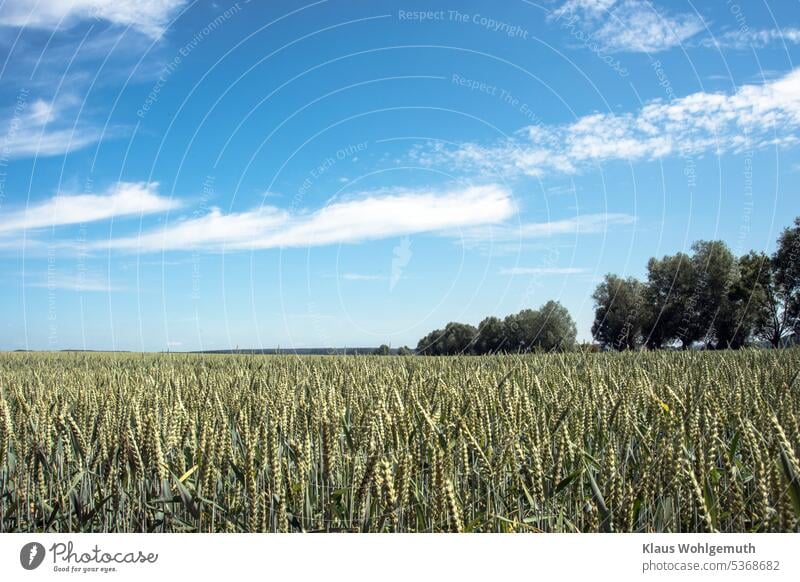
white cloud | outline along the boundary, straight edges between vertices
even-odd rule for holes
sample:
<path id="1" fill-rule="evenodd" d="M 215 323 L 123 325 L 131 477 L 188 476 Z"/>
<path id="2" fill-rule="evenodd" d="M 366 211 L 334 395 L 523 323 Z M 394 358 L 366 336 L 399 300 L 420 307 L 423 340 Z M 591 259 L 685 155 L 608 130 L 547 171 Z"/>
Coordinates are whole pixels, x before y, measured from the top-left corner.
<path id="1" fill-rule="evenodd" d="M 348 273 L 344 273 L 339 277 L 344 280 L 355 281 L 383 281 L 388 279 L 388 277 L 384 275 L 374 274 Z"/>
<path id="2" fill-rule="evenodd" d="M 5 212 L 0 227 L 0 236 L 10 237 L 29 230 L 91 222 L 125 216 L 136 216 L 160 212 L 179 206 L 176 201 L 159 196 L 157 192 L 157 183 L 136 183 L 120 182 L 103 194 L 58 195 L 20 210 Z"/>
<path id="3" fill-rule="evenodd" d="M 106 292 L 123 290 L 123 288 L 112 285 L 108 276 L 102 276 L 95 274 L 84 272 L 80 272 L 76 274 L 67 274 L 59 272 L 46 272 L 35 277 L 34 280 L 26 285 L 27 287 L 38 288 L 46 288 L 51 290 L 55 289 L 76 292 Z"/>
<path id="4" fill-rule="evenodd" d="M 703 23 L 696 15 L 688 13 L 670 14 L 646 0 L 568 0 L 553 12 L 552 19 L 563 27 L 569 29 L 579 29 L 583 34 L 579 38 L 594 45 L 607 52 L 656 52 L 670 49 L 677 46 L 703 29 Z"/>
<path id="5" fill-rule="evenodd" d="M 301 247 L 351 243 L 416 233 L 441 231 L 502 222 L 514 214 L 515 210 L 509 190 L 497 185 L 484 185 L 443 192 L 433 191 L 407 190 L 388 193 L 365 193 L 343 201 L 336 201 L 316 211 L 292 213 L 275 207 L 268 207 L 240 213 L 223 214 L 218 208 L 203 217 L 189 219 L 133 237 L 114 239 L 98 244 L 98 246 L 145 252 L 188 249 L 233 250 Z"/>
<path id="6" fill-rule="evenodd" d="M 455 239 L 466 248 L 490 248 L 494 254 L 502 248 L 519 250 L 528 241 L 566 235 L 571 237 L 606 232 L 609 228 L 635 224 L 636 218 L 628 214 L 612 213 L 585 214 L 563 219 L 513 224 L 509 219 L 517 213 L 509 190 L 495 183 L 447 191 L 427 190 L 393 190 L 359 194 L 352 198 L 336 201 L 316 211 L 293 212 L 269 206 L 243 212 L 225 214 L 218 207 L 201 216 L 197 212 L 172 224 L 146 231 L 138 235 L 93 241 L 79 245 L 82 251 L 113 249 L 142 253 L 191 250 L 212 252 L 319 246 L 352 243 L 402 236 L 423 233 L 432 233 Z M 0 227 L 0 248 L 14 247 L 22 231 L 161 212 L 178 206 L 177 202 L 158 196 L 156 183 L 121 183 L 102 195 L 60 195 L 25 209 L 9 213 Z M 349 272 L 338 275 L 343 281 L 396 281 L 401 273 L 395 273 L 391 275 Z M 540 269 L 536 273 L 569 273 L 573 270 L 554 269 L 547 271 Z M 62 247 L 76 248 L 74 242 L 65 242 Z M 28 239 L 27 244 L 37 245 L 37 239 Z"/>
<path id="7" fill-rule="evenodd" d="M 52 30 L 69 28 L 80 20 L 101 19 L 116 25 L 132 28 L 154 38 L 161 36 L 172 17 L 187 0 L 5 0 L 0 6 L 0 25 L 8 26 L 41 28 Z"/>
<path id="8" fill-rule="evenodd" d="M 522 129 L 515 138 L 488 145 L 469 143 L 454 147 L 445 146 L 440 143 L 421 146 L 410 152 L 416 162 L 426 165 L 453 165 L 485 174 L 542 176 L 546 174 L 578 172 L 583 166 L 617 160 L 634 161 L 656 159 L 672 155 L 700 154 L 708 151 L 718 153 L 770 146 L 786 146 L 798 143 L 797 131 L 800 126 L 800 69 L 796 69 L 780 78 L 758 85 L 743 85 L 733 94 L 700 92 L 670 101 L 652 100 L 636 112 L 623 114 L 597 113 L 586 115 L 569 124 L 554 126 L 532 126 Z"/>
<path id="9" fill-rule="evenodd" d="M 498 243 L 519 243 L 523 241 L 566 235 L 576 236 L 581 235 L 602 233 L 613 227 L 632 225 L 636 222 L 636 217 L 622 213 L 598 213 L 592 214 L 578 215 L 570 218 L 540 222 L 513 224 L 508 223 L 475 227 L 462 231 L 459 236 L 455 233 L 448 233 L 452 236 L 458 236 L 463 245 L 467 247 L 491 245 Z"/>
<path id="10" fill-rule="evenodd" d="M 62 97 L 57 101 L 49 101 L 38 99 L 28 102 L 22 92 L 14 107 L 9 111 L 5 122 L 0 124 L 4 131 L 0 138 L 0 145 L 5 156 L 9 158 L 62 155 L 82 148 L 97 142 L 102 138 L 100 129 L 81 123 L 76 123 L 74 117 L 77 113 L 79 102 L 74 96 L 69 95 Z"/>
<path id="11" fill-rule="evenodd" d="M 500 274 L 513 276 L 534 275 L 545 275 L 552 274 L 556 275 L 565 274 L 576 274 L 588 272 L 583 268 L 579 268 L 545 267 L 514 267 L 500 270 Z"/>
<path id="12" fill-rule="evenodd" d="M 617 0 L 566 0 L 555 12 L 556 17 L 565 14 L 583 12 L 593 17 L 599 17 L 606 13 L 615 4 Z"/>
<path id="13" fill-rule="evenodd" d="M 287 213 L 273 207 L 265 207 L 256 210 L 239 213 L 223 214 L 220 209 L 214 208 L 206 215 L 181 221 L 164 228 L 147 232 L 139 236 L 115 239 L 100 243 L 99 246 L 131 250 L 150 251 L 177 249 L 192 249 L 205 248 L 212 249 L 228 245 L 233 246 L 244 241 L 253 241 L 274 229 L 284 225 L 288 217 Z"/>
<path id="14" fill-rule="evenodd" d="M 785 28 L 783 29 L 751 30 L 737 30 L 729 31 L 714 38 L 704 38 L 700 43 L 702 47 L 710 48 L 743 50 L 764 48 L 771 45 L 781 46 L 785 44 L 800 44 L 800 28 Z"/>

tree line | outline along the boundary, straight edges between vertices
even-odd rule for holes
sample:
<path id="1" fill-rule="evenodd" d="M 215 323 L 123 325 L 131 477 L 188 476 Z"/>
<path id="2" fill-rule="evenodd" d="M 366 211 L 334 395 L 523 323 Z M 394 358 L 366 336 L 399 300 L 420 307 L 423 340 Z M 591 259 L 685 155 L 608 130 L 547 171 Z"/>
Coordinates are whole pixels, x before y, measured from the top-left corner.
<path id="1" fill-rule="evenodd" d="M 549 301 L 538 309 L 523 309 L 519 313 L 509 315 L 502 319 L 492 316 L 484 318 L 477 326 L 455 322 L 448 323 L 444 329 L 434 330 L 418 341 L 415 353 L 421 355 L 444 355 L 467 354 L 478 355 L 500 353 L 520 353 L 534 351 L 561 351 L 573 349 L 576 342 L 576 325 L 566 308 L 556 301 Z"/>
<path id="2" fill-rule="evenodd" d="M 800 216 L 778 236 L 776 251 L 771 256 L 755 250 L 737 258 L 723 241 L 696 241 L 691 248 L 691 254 L 681 252 L 648 260 L 646 281 L 607 273 L 594 291 L 595 315 L 591 331 L 595 342 L 605 349 L 625 350 L 642 348 L 655 349 L 700 346 L 710 349 L 737 349 L 760 341 L 779 348 L 791 338 L 800 338 Z M 566 351 L 576 347 L 576 325 L 570 314 L 559 302 L 550 300 L 538 309 L 525 309 L 504 318 L 486 317 L 477 326 L 453 321 L 421 338 L 413 353 L 424 355 L 519 353 L 535 351 Z M 375 350 L 375 354 L 389 354 L 390 348 L 384 345 Z M 406 356 L 413 352 L 405 346 L 396 352 Z"/>
<path id="3" fill-rule="evenodd" d="M 594 292 L 595 312 L 592 334 L 600 345 L 609 349 L 623 350 L 644 347 L 652 349 L 671 347 L 687 348 L 698 345 L 716 349 L 736 349 L 758 342 L 765 342 L 774 347 L 781 346 L 800 331 L 800 216 L 779 235 L 776 251 L 770 256 L 755 250 L 737 258 L 723 241 L 700 241 L 693 243 L 691 255 L 681 253 L 648 260 L 646 281 L 607 274 Z"/>

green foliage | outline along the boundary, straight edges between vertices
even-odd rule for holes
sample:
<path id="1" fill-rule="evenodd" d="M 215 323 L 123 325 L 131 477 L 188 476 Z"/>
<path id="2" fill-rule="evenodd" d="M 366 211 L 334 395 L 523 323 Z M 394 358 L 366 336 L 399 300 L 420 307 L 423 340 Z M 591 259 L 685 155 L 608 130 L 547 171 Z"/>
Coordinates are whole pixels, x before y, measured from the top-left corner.
<path id="1" fill-rule="evenodd" d="M 575 347 L 577 333 L 575 323 L 566 308 L 556 301 L 548 301 L 538 310 L 524 309 L 501 320 L 495 317 L 486 317 L 479 325 L 477 329 L 470 325 L 458 323 L 449 323 L 444 330 L 435 330 L 421 339 L 417 347 L 417 353 L 425 355 L 483 354 L 506 353 L 525 353 L 535 351 L 567 351 Z"/>
<path id="2" fill-rule="evenodd" d="M 693 308 L 692 294 L 695 287 L 695 276 L 694 263 L 686 253 L 678 253 L 671 256 L 666 256 L 661 259 L 651 258 L 647 266 L 647 281 L 644 294 L 647 312 L 643 324 L 646 345 L 651 348 L 660 348 L 669 343 L 680 341 L 685 348 L 696 338 L 691 337 L 691 333 L 696 333 L 696 329 L 691 325 Z"/>
<path id="3" fill-rule="evenodd" d="M 730 289 L 736 278 L 736 260 L 727 245 L 721 241 L 698 241 L 692 246 L 693 254 L 692 259 L 695 278 L 691 299 L 691 308 L 687 310 L 692 317 L 686 326 L 691 330 L 687 335 L 687 345 L 694 341 L 701 341 L 708 347 L 715 346 L 720 340 L 716 330 L 724 318 L 730 319 L 725 324 L 735 325 L 738 315 L 730 304 L 729 297 Z M 720 342 L 722 347 L 726 343 Z"/>
<path id="4" fill-rule="evenodd" d="M 434 330 L 420 340 L 417 346 L 417 353 L 423 355 L 444 355 L 467 354 L 471 353 L 473 344 L 477 334 L 477 329 L 470 325 L 454 322 L 446 324 L 445 330 Z"/>
<path id="5" fill-rule="evenodd" d="M 592 327 L 592 334 L 601 345 L 618 350 L 629 349 L 634 349 L 641 344 L 642 338 L 644 287 L 640 282 L 631 277 L 624 279 L 609 273 L 598 286 L 593 295 L 596 307 L 595 314 L 595 320 Z"/>
<path id="6" fill-rule="evenodd" d="M 726 303 L 721 310 L 716 326 L 719 345 L 737 349 L 745 346 L 754 338 L 760 337 L 768 325 L 769 317 L 769 301 L 772 285 L 772 275 L 770 258 L 765 254 L 752 251 L 737 260 L 737 272 L 731 285 Z"/>
<path id="7" fill-rule="evenodd" d="M 478 337 L 475 346 L 476 353 L 485 354 L 501 353 L 507 349 L 506 342 L 506 336 L 504 324 L 498 317 L 490 316 L 480 322 L 478 326 Z"/>
<path id="8" fill-rule="evenodd" d="M 708 348 L 737 349 L 763 339 L 775 347 L 783 345 L 790 336 L 799 334 L 800 323 L 800 217 L 779 236 L 776 252 L 771 258 L 762 253 L 751 252 L 737 259 L 723 241 L 699 241 L 693 244 L 691 256 L 684 253 L 649 259 L 647 267 L 647 280 L 642 284 L 632 278 L 623 279 L 613 274 L 607 275 L 594 291 L 595 313 L 592 334 L 602 347 L 620 350 L 645 346 L 653 349 L 674 346 L 688 348 L 699 343 Z"/>
<path id="9" fill-rule="evenodd" d="M 787 227 L 781 234 L 778 240 L 777 248 L 772 258 L 773 284 L 771 288 L 770 309 L 771 318 L 767 329 L 771 334 L 772 345 L 780 345 L 784 337 L 794 333 L 796 339 L 800 334 L 800 217 L 796 217 L 792 227 Z"/>

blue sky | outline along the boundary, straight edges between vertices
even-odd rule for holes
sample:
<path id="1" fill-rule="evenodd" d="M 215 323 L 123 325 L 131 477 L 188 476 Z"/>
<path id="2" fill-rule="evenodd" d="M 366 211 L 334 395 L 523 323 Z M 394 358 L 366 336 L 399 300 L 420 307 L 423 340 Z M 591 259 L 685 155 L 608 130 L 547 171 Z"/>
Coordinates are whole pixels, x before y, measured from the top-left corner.
<path id="1" fill-rule="evenodd" d="M 800 68 L 800 15 L 794 2 L 649 2 L 645 0 L 585 0 L 482 2 L 254 2 L 4 0 L 0 13 L 0 349 L 67 349 L 186 350 L 243 347 L 414 345 L 422 335 L 453 320 L 476 324 L 486 315 L 501 316 L 557 298 L 572 312 L 582 339 L 590 339 L 593 288 L 605 272 L 643 277 L 647 258 L 687 250 L 696 239 L 724 239 L 738 255 L 751 249 L 772 252 L 777 235 L 800 211 Z"/>

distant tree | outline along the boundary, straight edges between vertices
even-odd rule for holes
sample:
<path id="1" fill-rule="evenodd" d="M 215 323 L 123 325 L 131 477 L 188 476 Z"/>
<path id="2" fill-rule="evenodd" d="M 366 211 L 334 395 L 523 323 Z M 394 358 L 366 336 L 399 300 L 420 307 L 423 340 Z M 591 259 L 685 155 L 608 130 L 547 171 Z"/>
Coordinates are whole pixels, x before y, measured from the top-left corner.
<path id="1" fill-rule="evenodd" d="M 573 349 L 576 343 L 577 331 L 576 325 L 568 310 L 557 301 L 550 300 L 540 308 L 540 322 L 537 346 L 546 351 L 564 351 Z"/>
<path id="2" fill-rule="evenodd" d="M 763 253 L 755 254 L 753 262 L 758 264 L 760 268 L 757 284 L 763 298 L 760 308 L 755 311 L 754 335 L 760 339 L 769 342 L 772 347 L 780 347 L 788 336 L 800 333 L 800 217 L 797 217 L 792 227 L 787 227 L 778 238 L 776 251 L 769 260 Z M 762 267 L 766 262 L 767 268 Z"/>
<path id="3" fill-rule="evenodd" d="M 723 348 L 738 349 L 750 343 L 754 337 L 758 337 L 766 325 L 769 317 L 768 297 L 772 279 L 770 258 L 764 254 L 752 251 L 736 260 L 735 276 L 728 292 L 727 300 L 720 309 L 715 326 L 717 339 L 716 347 Z"/>
<path id="4" fill-rule="evenodd" d="M 793 333 L 797 336 L 800 332 L 800 217 L 796 217 L 792 226 L 785 228 L 779 237 L 776 250 L 772 258 L 772 269 L 774 280 L 775 311 L 774 330 L 773 338 L 780 336 L 777 342 L 773 341 L 773 345 L 779 345 L 785 336 Z"/>
<path id="5" fill-rule="evenodd" d="M 720 342 L 718 337 L 717 328 L 721 326 L 729 328 L 737 315 L 736 309 L 730 303 L 729 294 L 738 274 L 736 260 L 727 245 L 722 241 L 697 241 L 692 245 L 693 254 L 692 258 L 694 279 L 693 283 L 690 308 L 691 320 L 686 322 L 688 341 L 701 340 L 708 347 L 723 346 L 727 338 Z"/>
<path id="6" fill-rule="evenodd" d="M 504 318 L 502 322 L 504 342 L 502 351 L 513 353 L 524 351 L 524 339 L 521 332 L 519 320 L 519 314 L 510 314 Z"/>
<path id="7" fill-rule="evenodd" d="M 540 322 L 539 312 L 532 309 L 524 309 L 517 313 L 507 316 L 504 320 L 504 327 L 506 342 L 509 346 L 509 351 L 516 352 L 527 352 L 533 349 L 537 336 L 538 329 Z"/>
<path id="8" fill-rule="evenodd" d="M 644 319 L 643 302 L 644 287 L 642 283 L 631 277 L 625 279 L 609 273 L 597 287 L 593 295 L 595 303 L 595 318 L 591 329 L 592 334 L 601 346 L 617 350 L 634 349 L 641 343 L 642 335 L 642 327 Z"/>
<path id="9" fill-rule="evenodd" d="M 481 321 L 478 326 L 474 350 L 476 354 L 488 354 L 501 352 L 505 350 L 506 337 L 503 322 L 497 317 L 490 316 Z"/>
<path id="10" fill-rule="evenodd" d="M 507 316 L 503 322 L 503 326 L 506 339 L 507 351 L 517 352 L 565 350 L 572 349 L 575 345 L 577 333 L 574 321 L 567 310 L 559 303 L 555 301 L 548 301 L 539 310 L 525 309 L 514 315 Z"/>
<path id="11" fill-rule="evenodd" d="M 444 353 L 450 355 L 471 353 L 477 334 L 477 329 L 472 325 L 455 322 L 450 322 L 445 328 L 442 340 L 444 344 L 443 349 Z"/>
<path id="12" fill-rule="evenodd" d="M 477 354 L 540 351 L 570 350 L 575 347 L 577 334 L 575 323 L 566 308 L 556 301 L 548 301 L 539 310 L 525 309 L 502 320 L 496 317 L 486 317 L 476 328 L 471 325 L 453 322 L 447 324 L 444 330 L 435 330 L 418 341 L 416 353 L 426 355 Z"/>
<path id="13" fill-rule="evenodd" d="M 646 283 L 608 273 L 594 291 L 595 313 L 592 334 L 601 347 L 616 349 L 633 349 L 643 344 L 651 350 L 673 345 L 687 349 L 701 341 L 707 348 L 736 349 L 749 344 L 756 338 L 768 341 L 774 347 L 783 346 L 789 336 L 800 337 L 800 216 L 780 234 L 775 253 L 769 258 L 763 253 L 752 252 L 737 259 L 723 241 L 697 241 L 692 246 L 692 256 L 682 252 L 648 260 Z M 449 354 L 545 351 L 574 349 L 576 342 L 576 326 L 568 311 L 557 301 L 549 301 L 538 309 L 525 309 L 501 319 L 491 316 L 481 321 L 477 329 L 470 325 L 452 322 L 442 330 L 435 330 L 418 341 L 416 353 L 430 355 Z"/>
<path id="14" fill-rule="evenodd" d="M 767 282 L 765 288 L 765 311 L 756 328 L 756 337 L 767 342 L 774 348 L 780 347 L 786 337 L 792 333 L 793 329 L 791 314 L 791 308 L 788 303 L 788 298 L 784 289 L 777 283 L 773 257 L 769 262 L 770 270 L 766 276 Z"/>
<path id="15" fill-rule="evenodd" d="M 417 353 L 425 355 L 446 355 L 465 354 L 472 353 L 472 349 L 477 335 L 477 329 L 473 326 L 456 322 L 452 322 L 447 324 L 444 330 L 436 330 L 428 334 L 418 342 L 417 349 Z"/>
<path id="16" fill-rule="evenodd" d="M 403 347 L 398 348 L 397 355 L 402 356 L 409 356 L 414 354 L 414 352 L 410 347 L 406 346 L 401 346 Z"/>
<path id="17" fill-rule="evenodd" d="M 386 344 L 382 344 L 371 353 L 374 355 L 378 355 L 385 356 L 390 355 L 391 351 L 390 347 Z"/>
<path id="18" fill-rule="evenodd" d="M 645 316 L 643 328 L 646 343 L 649 348 L 659 348 L 679 340 L 684 348 L 689 347 L 694 340 L 699 338 L 694 336 L 698 329 L 691 323 L 694 316 L 696 299 L 692 298 L 695 279 L 694 272 L 694 264 L 690 257 L 683 252 L 670 256 L 666 256 L 661 259 L 651 258 L 647 266 L 647 282 L 644 290 Z"/>
<path id="19" fill-rule="evenodd" d="M 441 329 L 437 329 L 432 331 L 419 340 L 416 349 L 416 353 L 422 355 L 431 355 L 433 356 L 442 354 L 442 344 L 440 341 L 445 332 Z"/>

